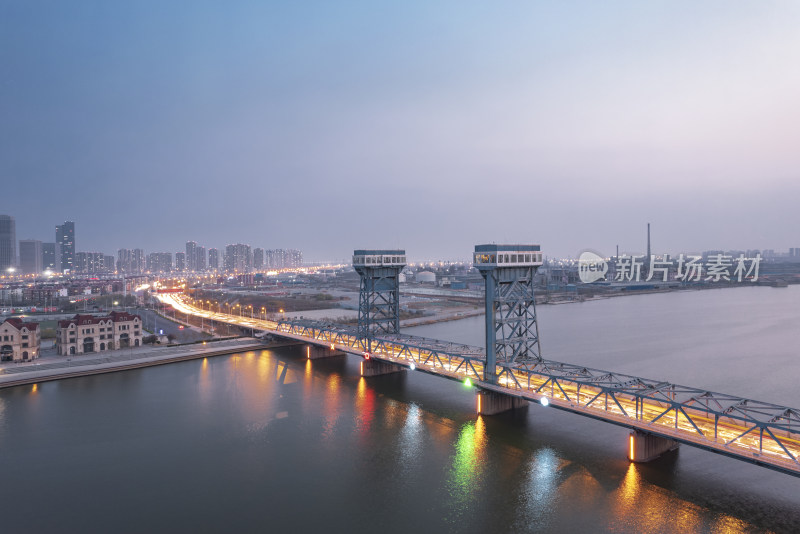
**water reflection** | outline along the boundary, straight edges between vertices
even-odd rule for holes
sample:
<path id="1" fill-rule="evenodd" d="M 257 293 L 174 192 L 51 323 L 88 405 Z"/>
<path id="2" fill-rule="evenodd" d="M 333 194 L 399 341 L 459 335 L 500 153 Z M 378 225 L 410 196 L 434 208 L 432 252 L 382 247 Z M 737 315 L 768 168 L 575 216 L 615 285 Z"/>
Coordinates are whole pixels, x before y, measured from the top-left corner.
<path id="1" fill-rule="evenodd" d="M 342 395 L 340 394 L 341 384 L 341 375 L 334 373 L 327 377 L 325 384 L 323 412 L 324 419 L 323 423 L 322 438 L 323 442 L 331 441 L 334 436 L 342 411 L 340 407 L 342 400 Z M 314 391 L 309 391 L 310 396 L 314 395 Z M 311 360 L 306 360 L 310 364 Z"/>
<path id="2" fill-rule="evenodd" d="M 417 405 L 412 403 L 409 407 L 406 416 L 405 421 L 400 431 L 400 438 L 399 442 L 400 450 L 400 460 L 403 465 L 409 465 L 423 453 L 422 444 L 423 425 L 421 419 L 421 410 Z"/>
<path id="3" fill-rule="evenodd" d="M 365 378 L 360 377 L 357 385 L 356 406 L 355 416 L 356 420 L 356 428 L 359 436 L 362 440 L 367 439 L 375 416 L 376 404 L 376 395 L 374 390 L 368 386 Z"/>
<path id="4" fill-rule="evenodd" d="M 705 531 L 725 534 L 750 531 L 752 526 L 745 522 L 723 513 L 710 515 L 707 509 L 680 497 L 672 491 L 647 482 L 642 475 L 642 466 L 630 463 L 618 489 L 610 495 L 613 513 L 612 528 L 616 530 L 648 532 L 682 532 L 689 533 Z"/>
<path id="5" fill-rule="evenodd" d="M 288 362 L 278 360 L 276 367 L 276 380 L 279 384 L 286 385 L 296 383 L 298 380 L 295 371 L 290 366 Z M 263 358 L 263 374 L 261 371 L 261 365 L 259 365 L 259 378 L 265 378 L 268 374 L 268 370 L 269 362 L 267 358 Z"/>
<path id="6" fill-rule="evenodd" d="M 201 365 L 201 368 L 198 379 L 198 400 L 202 402 L 204 406 L 210 401 L 212 393 L 212 385 L 211 374 L 209 371 L 209 363 L 208 358 L 203 358 Z"/>
<path id="7" fill-rule="evenodd" d="M 151 526 L 148 517 L 159 517 L 169 531 L 322 532 L 334 525 L 335 531 L 429 532 L 463 531 L 494 532 L 736 532 L 761 529 L 799 533 L 795 480 L 751 466 L 731 470 L 731 461 L 697 450 L 666 466 L 636 466 L 624 462 L 624 446 L 610 445 L 621 431 L 558 412 L 532 410 L 521 426 L 505 417 L 473 417 L 472 404 L 460 385 L 414 372 L 401 382 L 388 377 L 360 378 L 356 360 L 307 360 L 303 351 L 288 348 L 43 384 L 0 391 L 1 501 L 15 503 L 4 510 L 3 532 L 143 532 Z M 584 306 L 569 307 L 571 333 Z M 578 322 L 592 326 L 597 303 Z M 85 508 L 86 494 L 92 494 L 93 513 L 75 514 Z M 105 491 L 110 480 L 125 480 L 114 492 Z M 797 392 L 791 372 L 782 387 Z M 625 344 L 611 338 L 606 346 L 617 351 Z M 671 347 L 669 337 L 654 335 L 663 346 Z M 436 328 L 457 328 L 458 322 L 441 324 Z M 86 492 L 72 492 L 78 479 Z M 48 514 L 41 514 L 41 502 L 47 502 Z M 18 499 L 18 495 L 37 495 L 37 499 Z"/>
<path id="8" fill-rule="evenodd" d="M 553 513 L 553 503 L 558 497 L 558 481 L 560 461 L 553 450 L 549 448 L 544 448 L 535 452 L 530 461 L 527 470 L 527 476 L 523 497 L 526 510 L 525 517 L 529 524 L 548 525 L 549 515 Z"/>
<path id="9" fill-rule="evenodd" d="M 455 453 L 452 458 L 452 465 L 450 469 L 447 484 L 452 515 L 448 519 L 452 522 L 458 522 L 469 510 L 476 501 L 477 493 L 480 489 L 486 466 L 486 454 L 487 438 L 484 420 L 482 416 L 478 416 L 476 420 L 462 425 L 455 443 Z"/>

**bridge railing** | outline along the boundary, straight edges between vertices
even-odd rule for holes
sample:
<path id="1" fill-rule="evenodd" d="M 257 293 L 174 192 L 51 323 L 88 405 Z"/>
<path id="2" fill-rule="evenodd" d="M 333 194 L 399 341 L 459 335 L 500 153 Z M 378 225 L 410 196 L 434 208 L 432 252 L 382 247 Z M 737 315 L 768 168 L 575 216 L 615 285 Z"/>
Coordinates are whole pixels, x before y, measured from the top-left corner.
<path id="1" fill-rule="evenodd" d="M 371 340 L 371 352 L 374 357 L 417 366 L 428 371 L 458 379 L 467 378 L 480 382 L 481 387 L 503 390 L 536 401 L 546 398 L 553 406 L 628 427 L 668 437 L 780 468 L 793 473 L 800 473 L 800 410 L 787 407 L 680 385 L 549 360 L 542 360 L 516 365 L 497 365 L 497 384 L 482 383 L 485 354 L 483 348 L 400 334 L 393 334 Z M 361 345 L 355 328 L 326 322 L 294 319 L 277 321 L 255 320 L 259 327 L 322 344 L 348 348 L 359 353 Z"/>
<path id="2" fill-rule="evenodd" d="M 547 360 L 521 367 L 497 367 L 499 385 L 538 400 L 545 396 L 550 404 L 590 415 L 604 415 L 603 419 L 630 427 L 687 441 L 725 452 L 744 454 L 754 454 L 795 471 L 800 471 L 800 413 L 796 409 L 695 388 Z"/>

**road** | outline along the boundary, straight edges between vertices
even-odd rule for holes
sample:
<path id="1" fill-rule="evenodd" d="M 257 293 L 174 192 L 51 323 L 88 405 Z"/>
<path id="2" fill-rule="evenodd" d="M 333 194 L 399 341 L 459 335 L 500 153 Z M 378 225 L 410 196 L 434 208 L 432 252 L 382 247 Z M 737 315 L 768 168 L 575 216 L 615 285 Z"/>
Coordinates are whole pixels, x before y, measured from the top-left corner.
<path id="1" fill-rule="evenodd" d="M 151 310 L 143 309 L 131 309 L 130 312 L 140 315 L 145 329 L 156 334 L 163 329 L 163 335 L 171 335 L 175 336 L 175 342 L 180 344 L 193 342 L 212 338 L 209 334 L 204 333 L 198 328 L 185 326 L 175 322 L 168 320 Z"/>

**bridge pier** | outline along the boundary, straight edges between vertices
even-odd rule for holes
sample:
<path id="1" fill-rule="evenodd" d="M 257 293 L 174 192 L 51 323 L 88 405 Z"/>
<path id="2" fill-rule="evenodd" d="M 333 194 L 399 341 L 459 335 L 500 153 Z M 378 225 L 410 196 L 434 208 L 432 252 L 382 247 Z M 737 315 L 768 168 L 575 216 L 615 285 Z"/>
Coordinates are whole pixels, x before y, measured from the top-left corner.
<path id="1" fill-rule="evenodd" d="M 361 363 L 360 372 L 361 376 L 366 377 L 377 376 L 399 372 L 408 370 L 406 367 L 387 362 L 370 359 L 364 359 Z"/>
<path id="2" fill-rule="evenodd" d="M 527 406 L 528 401 L 522 398 L 508 395 L 489 390 L 479 390 L 476 394 L 476 410 L 479 415 L 494 415 L 503 412 Z"/>
<path id="3" fill-rule="evenodd" d="M 311 344 L 306 344 L 306 353 L 307 359 L 312 360 L 344 355 L 345 353 L 329 346 L 323 346 Z"/>
<path id="4" fill-rule="evenodd" d="M 630 461 L 640 463 L 648 462 L 656 459 L 667 452 L 677 449 L 679 445 L 678 441 L 662 437 L 657 436 L 636 430 L 630 432 L 628 448 L 628 457 Z"/>

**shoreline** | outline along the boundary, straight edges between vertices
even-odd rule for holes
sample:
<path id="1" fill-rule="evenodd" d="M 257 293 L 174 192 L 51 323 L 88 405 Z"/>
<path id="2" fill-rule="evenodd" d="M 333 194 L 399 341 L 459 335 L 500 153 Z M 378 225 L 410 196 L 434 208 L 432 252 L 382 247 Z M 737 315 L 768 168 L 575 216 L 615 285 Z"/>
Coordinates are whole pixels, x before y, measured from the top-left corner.
<path id="1" fill-rule="evenodd" d="M 164 347 L 160 350 L 148 351 L 141 354 L 121 354 L 89 359 L 90 354 L 85 361 L 67 359 L 48 364 L 48 368 L 43 369 L 35 363 L 24 367 L 7 367 L 0 370 L 0 389 L 57 380 L 137 369 L 210 357 L 226 355 L 255 350 L 265 350 L 297 344 L 292 342 L 279 342 L 265 343 L 254 338 L 238 338 L 234 340 L 212 341 L 201 343 Z"/>

